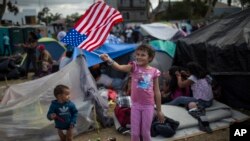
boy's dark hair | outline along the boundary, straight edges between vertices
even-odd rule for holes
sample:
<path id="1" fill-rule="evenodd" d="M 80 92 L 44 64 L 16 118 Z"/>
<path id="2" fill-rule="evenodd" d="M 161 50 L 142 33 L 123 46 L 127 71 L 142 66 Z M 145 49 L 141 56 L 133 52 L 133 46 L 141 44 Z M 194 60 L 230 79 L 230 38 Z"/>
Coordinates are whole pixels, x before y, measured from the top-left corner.
<path id="1" fill-rule="evenodd" d="M 57 85 L 54 89 L 54 95 L 57 99 L 57 96 L 63 94 L 63 92 L 65 89 L 69 89 L 69 87 L 61 84 L 59 85 Z"/>
<path id="2" fill-rule="evenodd" d="M 152 62 L 155 55 L 155 51 L 151 46 L 146 44 L 143 44 L 139 46 L 136 50 L 146 51 L 147 52 L 149 57 L 153 59 L 148 62 Z"/>

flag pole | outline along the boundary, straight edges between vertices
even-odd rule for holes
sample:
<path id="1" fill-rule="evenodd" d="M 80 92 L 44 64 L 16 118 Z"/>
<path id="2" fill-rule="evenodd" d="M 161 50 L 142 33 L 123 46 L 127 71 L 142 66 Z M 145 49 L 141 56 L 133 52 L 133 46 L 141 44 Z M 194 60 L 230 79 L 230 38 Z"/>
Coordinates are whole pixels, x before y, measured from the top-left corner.
<path id="1" fill-rule="evenodd" d="M 101 55 L 96 52 L 92 51 L 92 53 L 100 57 L 100 56 Z"/>

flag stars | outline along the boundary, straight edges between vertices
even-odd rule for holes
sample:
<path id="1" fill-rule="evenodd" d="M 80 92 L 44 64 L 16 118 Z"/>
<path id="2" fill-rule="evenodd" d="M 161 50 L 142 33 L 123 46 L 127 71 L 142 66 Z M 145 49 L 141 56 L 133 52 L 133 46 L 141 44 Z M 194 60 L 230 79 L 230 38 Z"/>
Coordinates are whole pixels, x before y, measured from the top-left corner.
<path id="1" fill-rule="evenodd" d="M 86 35 L 78 33 L 75 29 L 71 29 L 67 34 L 61 41 L 72 46 L 76 47 L 84 41 L 87 37 Z"/>

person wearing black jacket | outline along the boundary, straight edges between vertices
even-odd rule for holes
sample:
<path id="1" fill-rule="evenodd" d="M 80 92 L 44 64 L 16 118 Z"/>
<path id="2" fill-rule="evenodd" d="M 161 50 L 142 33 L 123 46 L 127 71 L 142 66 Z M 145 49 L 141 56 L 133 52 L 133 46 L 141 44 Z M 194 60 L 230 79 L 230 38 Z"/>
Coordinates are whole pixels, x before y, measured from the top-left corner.
<path id="1" fill-rule="evenodd" d="M 26 43 L 24 44 L 18 45 L 24 48 L 24 50 L 27 54 L 26 60 L 25 75 L 26 79 L 28 77 L 29 67 L 31 63 L 32 63 L 32 64 L 35 74 L 34 76 L 37 76 L 37 67 L 36 60 L 37 62 L 36 53 L 37 43 L 38 39 L 35 33 L 33 32 L 29 32 L 28 38 Z"/>

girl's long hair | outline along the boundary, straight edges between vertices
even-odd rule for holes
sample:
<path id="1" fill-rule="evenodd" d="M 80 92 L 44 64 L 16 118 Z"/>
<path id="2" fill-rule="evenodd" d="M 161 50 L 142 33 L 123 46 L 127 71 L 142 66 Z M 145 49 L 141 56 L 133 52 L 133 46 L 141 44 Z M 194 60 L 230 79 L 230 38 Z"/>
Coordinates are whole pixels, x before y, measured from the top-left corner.
<path id="1" fill-rule="evenodd" d="M 174 92 L 178 87 L 178 81 L 175 73 L 176 71 L 180 71 L 180 67 L 176 66 L 172 66 L 169 70 L 169 74 L 171 77 L 169 84 L 169 88 L 170 92 Z"/>
<path id="2" fill-rule="evenodd" d="M 195 62 L 190 62 L 187 64 L 187 68 L 190 73 L 191 74 L 195 76 L 199 79 L 205 78 L 208 73 L 208 72 L 197 63 Z"/>

